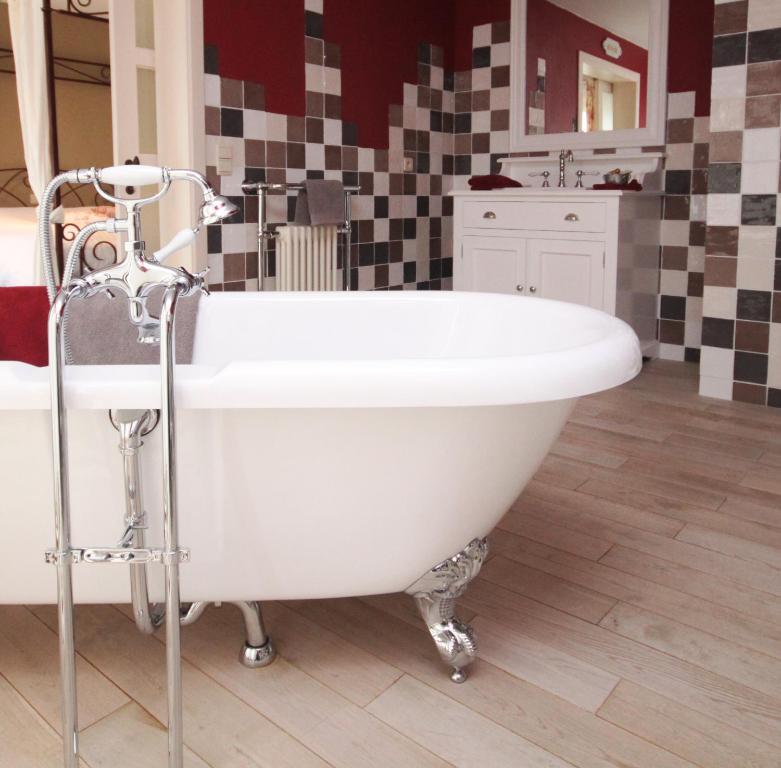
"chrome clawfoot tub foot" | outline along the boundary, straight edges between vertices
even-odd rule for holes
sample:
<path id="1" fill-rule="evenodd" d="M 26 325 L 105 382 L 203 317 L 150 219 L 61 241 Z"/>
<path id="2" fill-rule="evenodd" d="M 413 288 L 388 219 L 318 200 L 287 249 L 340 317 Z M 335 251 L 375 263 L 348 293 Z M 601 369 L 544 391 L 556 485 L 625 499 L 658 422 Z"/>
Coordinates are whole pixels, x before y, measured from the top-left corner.
<path id="1" fill-rule="evenodd" d="M 487 554 L 488 548 L 486 539 L 474 539 L 462 551 L 435 566 L 407 589 L 406 593 L 414 597 L 421 615 L 428 628 L 443 661 L 451 667 L 451 681 L 461 683 L 467 679 L 467 668 L 474 660 L 477 650 L 477 644 L 473 628 L 457 618 L 455 606 L 457 598 L 462 595 L 473 578 L 478 574 Z"/>
<path id="2" fill-rule="evenodd" d="M 240 662 L 245 666 L 251 668 L 258 668 L 268 666 L 276 657 L 276 651 L 264 628 L 260 604 L 255 601 L 236 601 L 232 603 L 241 611 L 245 624 L 246 638 L 239 655 Z M 210 604 L 209 602 L 194 602 L 188 606 L 182 615 L 180 623 L 184 626 L 192 624 L 199 619 Z"/>
<path id="3" fill-rule="evenodd" d="M 258 668 L 268 666 L 276 658 L 276 651 L 270 638 L 265 631 L 263 624 L 262 615 L 259 603 L 255 601 L 243 601 L 234 603 L 241 611 L 244 618 L 246 630 L 246 639 L 239 656 L 240 662 L 245 666 L 251 668 Z"/>

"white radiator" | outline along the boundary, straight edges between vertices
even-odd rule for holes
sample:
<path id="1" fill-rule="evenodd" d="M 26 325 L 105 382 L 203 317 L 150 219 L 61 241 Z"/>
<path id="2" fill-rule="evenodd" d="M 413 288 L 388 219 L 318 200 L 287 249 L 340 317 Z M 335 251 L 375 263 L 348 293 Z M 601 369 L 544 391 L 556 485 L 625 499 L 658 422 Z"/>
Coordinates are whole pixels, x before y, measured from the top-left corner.
<path id="1" fill-rule="evenodd" d="M 337 290 L 337 282 L 336 278 L 338 233 L 335 225 L 304 226 L 298 225 L 288 225 L 277 229 L 277 249 L 276 259 L 277 289 L 287 291 L 299 290 L 304 291 L 314 291 Z"/>

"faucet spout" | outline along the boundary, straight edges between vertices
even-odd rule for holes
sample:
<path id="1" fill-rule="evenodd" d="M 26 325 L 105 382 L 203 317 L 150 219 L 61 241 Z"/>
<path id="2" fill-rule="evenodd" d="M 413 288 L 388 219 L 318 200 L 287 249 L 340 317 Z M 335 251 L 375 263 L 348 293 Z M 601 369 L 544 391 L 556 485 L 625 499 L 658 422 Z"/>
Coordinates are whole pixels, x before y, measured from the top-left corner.
<path id="1" fill-rule="evenodd" d="M 572 150 L 566 150 L 562 149 L 559 156 L 559 171 L 558 188 L 566 188 L 566 166 L 567 162 L 574 162 L 574 156 Z"/>

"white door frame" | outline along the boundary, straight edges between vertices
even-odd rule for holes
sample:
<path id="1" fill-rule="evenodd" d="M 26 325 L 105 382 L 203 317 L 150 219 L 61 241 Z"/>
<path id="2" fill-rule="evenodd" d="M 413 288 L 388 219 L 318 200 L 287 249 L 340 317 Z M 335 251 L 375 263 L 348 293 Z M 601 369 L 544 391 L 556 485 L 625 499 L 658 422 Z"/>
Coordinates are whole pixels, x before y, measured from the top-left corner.
<path id="1" fill-rule="evenodd" d="M 136 154 L 142 162 L 152 162 L 171 167 L 190 168 L 205 173 L 204 65 L 203 58 L 203 9 L 200 0 L 153 0 L 154 20 L 154 51 L 135 47 L 134 23 L 112 35 L 111 61 L 112 79 L 112 109 L 114 141 L 114 163 L 119 164 Z M 195 224 L 201 195 L 192 184 L 177 183 L 160 203 L 160 240 L 165 244 L 179 230 Z M 139 151 L 137 80 L 136 70 L 138 66 L 155 70 L 157 133 L 157 153 L 155 157 L 141 155 Z M 172 256 L 172 262 L 192 270 L 200 270 L 206 266 L 206 233 L 201 232 L 194 245 Z M 109 0 L 109 19 L 134 20 L 134 0 Z"/>
<path id="2" fill-rule="evenodd" d="M 161 164 L 171 167 L 190 168 L 205 174 L 205 148 L 203 6 L 202 0 L 154 0 L 157 73 L 158 156 Z M 186 227 L 194 226 L 202 198 L 200 192 L 193 184 L 179 183 L 173 194 L 168 195 L 160 202 L 161 234 L 164 242 L 168 242 L 175 233 Z M 195 244 L 172 258 L 172 262 L 194 271 L 206 268 L 206 234 L 202 229 Z"/>

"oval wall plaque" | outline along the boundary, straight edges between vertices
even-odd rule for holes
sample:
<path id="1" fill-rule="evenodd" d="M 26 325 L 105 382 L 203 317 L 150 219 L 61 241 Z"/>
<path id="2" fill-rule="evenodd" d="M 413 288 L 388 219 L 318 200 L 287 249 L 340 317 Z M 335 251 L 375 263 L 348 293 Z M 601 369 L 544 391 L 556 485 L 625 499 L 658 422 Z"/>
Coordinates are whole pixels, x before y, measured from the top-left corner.
<path id="1" fill-rule="evenodd" d="M 603 40 L 602 46 L 606 55 L 614 59 L 619 59 L 622 54 L 622 49 L 621 44 L 617 40 L 608 37 Z"/>

